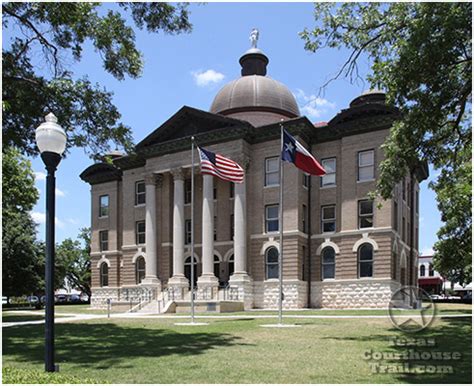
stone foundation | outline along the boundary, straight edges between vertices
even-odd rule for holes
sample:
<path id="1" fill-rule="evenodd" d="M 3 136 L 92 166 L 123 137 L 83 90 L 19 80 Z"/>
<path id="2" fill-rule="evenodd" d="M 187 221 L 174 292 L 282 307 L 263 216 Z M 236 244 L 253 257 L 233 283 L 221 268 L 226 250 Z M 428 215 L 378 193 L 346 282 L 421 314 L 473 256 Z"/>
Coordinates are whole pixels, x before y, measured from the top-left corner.
<path id="1" fill-rule="evenodd" d="M 261 282 L 254 282 L 253 288 L 254 290 L 254 308 L 263 308 L 274 309 L 278 308 L 279 294 L 279 281 L 276 279 L 272 279 Z M 288 309 L 297 309 L 306 307 L 307 303 L 307 283 L 299 280 L 283 280 L 283 292 L 284 296 L 283 301 L 283 308 Z"/>
<path id="2" fill-rule="evenodd" d="M 114 287 L 106 287 L 92 288 L 91 304 L 91 308 L 96 309 L 107 309 L 107 301 L 109 298 L 112 303 L 123 302 L 127 302 L 138 303 L 142 301 L 156 299 L 159 292 L 159 287 L 143 285 L 128 287 L 122 287 L 118 288 Z"/>
<path id="3" fill-rule="evenodd" d="M 317 282 L 313 282 L 311 288 L 311 307 L 320 308 L 387 308 L 393 293 L 399 288 L 400 284 L 390 279 L 358 279 L 354 280 L 330 280 Z"/>

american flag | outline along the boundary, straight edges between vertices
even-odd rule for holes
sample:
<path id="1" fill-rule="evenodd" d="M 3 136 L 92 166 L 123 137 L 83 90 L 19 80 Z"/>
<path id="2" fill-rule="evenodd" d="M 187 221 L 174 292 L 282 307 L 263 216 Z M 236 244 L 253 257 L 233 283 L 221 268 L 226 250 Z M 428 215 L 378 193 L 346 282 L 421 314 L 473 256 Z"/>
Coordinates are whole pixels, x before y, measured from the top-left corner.
<path id="1" fill-rule="evenodd" d="M 239 164 L 232 160 L 224 157 L 220 155 L 198 147 L 200 157 L 201 167 L 201 173 L 213 175 L 222 179 L 223 180 L 238 183 L 242 183 L 244 176 L 244 170 Z"/>

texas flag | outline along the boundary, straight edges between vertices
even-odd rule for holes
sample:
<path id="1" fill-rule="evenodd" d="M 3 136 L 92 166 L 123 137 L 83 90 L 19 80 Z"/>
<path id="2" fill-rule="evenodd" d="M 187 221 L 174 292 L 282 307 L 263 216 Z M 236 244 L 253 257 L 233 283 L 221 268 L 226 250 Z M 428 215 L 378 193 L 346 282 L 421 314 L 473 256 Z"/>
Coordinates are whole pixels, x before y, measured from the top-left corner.
<path id="1" fill-rule="evenodd" d="M 296 167 L 300 169 L 309 174 L 314 175 L 321 176 L 327 173 L 318 162 L 298 141 L 285 130 L 283 130 L 283 140 L 282 159 L 289 162 L 294 163 Z"/>

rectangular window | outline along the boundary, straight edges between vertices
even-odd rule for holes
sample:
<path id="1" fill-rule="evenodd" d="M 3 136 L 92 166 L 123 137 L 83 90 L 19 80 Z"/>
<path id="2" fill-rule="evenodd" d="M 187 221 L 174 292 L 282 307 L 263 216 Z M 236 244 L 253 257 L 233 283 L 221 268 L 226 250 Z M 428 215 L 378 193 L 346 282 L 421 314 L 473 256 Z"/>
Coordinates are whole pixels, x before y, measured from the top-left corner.
<path id="1" fill-rule="evenodd" d="M 213 188 L 213 200 L 217 200 L 217 188 L 215 185 Z"/>
<path id="2" fill-rule="evenodd" d="M 217 218 L 218 217 L 214 216 L 214 241 L 217 241 Z"/>
<path id="3" fill-rule="evenodd" d="M 358 203 L 359 209 L 358 207 L 359 219 L 359 229 L 367 228 L 371 228 L 374 226 L 373 221 L 373 201 L 371 200 L 362 200 Z"/>
<path id="4" fill-rule="evenodd" d="M 106 230 L 102 231 L 99 231 L 99 243 L 100 251 L 107 251 L 108 249 L 108 231 Z"/>
<path id="5" fill-rule="evenodd" d="M 305 173 L 303 173 L 303 187 L 308 188 L 310 183 L 310 178 L 311 176 L 309 174 Z"/>
<path id="6" fill-rule="evenodd" d="M 279 206 L 278 204 L 276 205 L 269 205 L 265 207 L 265 222 L 266 226 L 265 229 L 267 233 L 272 232 L 277 232 L 279 229 Z"/>
<path id="7" fill-rule="evenodd" d="M 191 234 L 192 230 L 191 225 L 191 221 L 192 220 L 188 219 L 186 220 L 185 221 L 185 244 L 191 244 Z"/>
<path id="8" fill-rule="evenodd" d="M 416 210 L 416 214 L 419 214 L 419 192 L 420 191 L 416 190 L 416 194 L 415 197 L 416 201 L 415 206 Z"/>
<path id="9" fill-rule="evenodd" d="M 99 197 L 100 204 L 99 213 L 99 217 L 107 217 L 109 213 L 109 195 L 103 195 Z"/>
<path id="10" fill-rule="evenodd" d="M 136 223 L 136 243 L 137 245 L 141 244 L 145 244 L 145 221 L 139 221 L 137 222 Z"/>
<path id="11" fill-rule="evenodd" d="M 302 207 L 302 229 L 303 233 L 307 233 L 307 206 L 303 204 Z"/>
<path id="12" fill-rule="evenodd" d="M 274 186 L 279 184 L 279 157 L 271 157 L 273 158 L 269 158 L 265 159 L 265 186 Z"/>
<path id="13" fill-rule="evenodd" d="M 321 160 L 322 167 L 325 169 L 326 173 L 325 175 L 321 177 L 321 187 L 328 186 L 335 186 L 336 184 L 336 158 L 327 158 L 329 159 L 325 159 Z"/>
<path id="14" fill-rule="evenodd" d="M 230 182 L 229 189 L 229 196 L 230 198 L 234 198 L 235 192 L 235 184 L 232 182 Z"/>
<path id="15" fill-rule="evenodd" d="M 374 150 L 369 150 L 367 151 L 363 151 L 358 153 L 358 181 L 369 181 L 374 179 Z"/>
<path id="16" fill-rule="evenodd" d="M 231 240 L 235 239 L 234 238 L 234 214 L 231 214 L 230 217 L 230 230 Z"/>
<path id="17" fill-rule="evenodd" d="M 146 203 L 146 198 L 145 185 L 144 181 L 137 181 L 135 184 L 135 205 L 142 205 Z"/>
<path id="18" fill-rule="evenodd" d="M 184 203 L 186 204 L 190 204 L 191 202 L 191 196 L 192 192 L 191 187 L 191 179 L 186 179 L 184 182 L 184 188 L 185 192 L 184 197 Z"/>
<path id="19" fill-rule="evenodd" d="M 402 180 L 402 193 L 403 201 L 406 201 L 406 180 L 405 176 Z"/>
<path id="20" fill-rule="evenodd" d="M 302 248 L 302 281 L 306 281 L 307 280 L 306 267 L 306 258 L 307 260 L 306 253 L 306 246 L 303 245 Z"/>
<path id="21" fill-rule="evenodd" d="M 402 222 L 402 239 L 405 243 L 406 241 L 406 221 L 405 217 L 403 217 Z"/>
<path id="22" fill-rule="evenodd" d="M 328 206 L 322 206 L 321 209 L 321 229 L 323 233 L 326 232 L 335 232 L 336 230 L 336 220 L 335 205 L 332 205 Z"/>
<path id="23" fill-rule="evenodd" d="M 393 203 L 393 227 L 395 231 L 398 231 L 398 203 L 399 202 L 395 201 Z"/>

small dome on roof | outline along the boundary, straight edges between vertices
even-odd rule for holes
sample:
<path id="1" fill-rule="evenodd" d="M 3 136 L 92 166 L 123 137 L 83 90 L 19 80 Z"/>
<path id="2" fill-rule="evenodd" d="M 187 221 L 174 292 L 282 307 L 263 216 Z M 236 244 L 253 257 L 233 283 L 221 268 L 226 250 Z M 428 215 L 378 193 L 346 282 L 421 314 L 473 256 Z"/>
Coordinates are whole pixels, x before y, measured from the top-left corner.
<path id="1" fill-rule="evenodd" d="M 367 103 L 374 103 L 385 104 L 385 94 L 383 91 L 376 89 L 371 89 L 364 91 L 361 95 L 357 97 L 350 103 L 350 107 L 352 107 L 360 105 Z"/>

